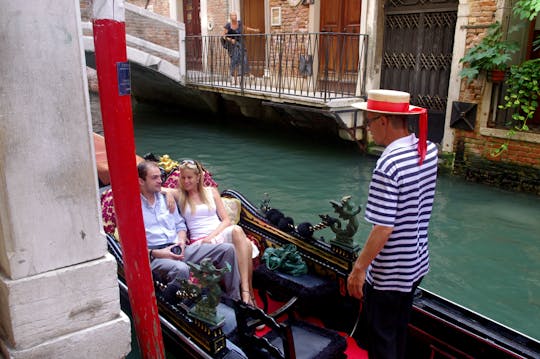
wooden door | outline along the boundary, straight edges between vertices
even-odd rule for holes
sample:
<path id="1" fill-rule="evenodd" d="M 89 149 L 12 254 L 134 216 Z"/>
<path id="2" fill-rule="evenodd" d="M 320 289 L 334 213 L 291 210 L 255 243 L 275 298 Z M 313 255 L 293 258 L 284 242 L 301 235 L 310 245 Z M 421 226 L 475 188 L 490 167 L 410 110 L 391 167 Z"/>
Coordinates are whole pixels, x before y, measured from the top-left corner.
<path id="1" fill-rule="evenodd" d="M 186 41 L 186 62 L 187 70 L 202 70 L 202 45 L 201 36 L 200 9 L 200 0 L 183 0 L 183 16 L 187 38 Z"/>
<path id="2" fill-rule="evenodd" d="M 241 8 L 241 19 L 244 27 L 245 41 L 244 43 L 248 53 L 249 73 L 258 76 L 262 76 L 264 73 L 265 61 L 265 13 L 264 0 L 243 0 Z M 246 27 L 255 29 L 259 29 L 259 33 L 253 33 L 246 31 Z"/>
<path id="3" fill-rule="evenodd" d="M 423 107 L 428 109 L 428 137 L 431 141 L 441 143 L 444 133 L 444 126 L 451 66 L 453 45 L 457 15 L 458 0 L 439 0 L 435 2 L 420 2 L 404 0 L 386 0 L 385 15 L 382 68 L 381 73 L 381 88 L 405 91 L 411 93 L 411 104 Z"/>
<path id="4" fill-rule="evenodd" d="M 356 81 L 358 69 L 359 51 L 359 41 L 358 37 L 350 34 L 360 34 L 360 28 L 361 0 L 345 0 L 341 1 L 329 0 L 321 0 L 320 20 L 319 63 L 319 69 L 318 74 L 320 87 L 327 87 L 334 88 L 344 86 L 352 87 L 353 92 L 356 85 Z"/>

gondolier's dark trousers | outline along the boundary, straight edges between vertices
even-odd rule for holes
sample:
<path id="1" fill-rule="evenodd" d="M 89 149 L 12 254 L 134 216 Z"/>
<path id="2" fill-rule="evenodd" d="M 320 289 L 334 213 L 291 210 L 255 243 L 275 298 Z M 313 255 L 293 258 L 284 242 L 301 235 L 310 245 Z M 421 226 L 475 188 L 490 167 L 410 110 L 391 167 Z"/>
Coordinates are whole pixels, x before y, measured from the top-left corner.
<path id="1" fill-rule="evenodd" d="M 410 319 L 410 315 L 415 291 L 422 279 L 414 283 L 411 292 L 407 292 L 376 290 L 371 285 L 366 282 L 364 288 L 364 306 L 363 308 L 368 327 L 367 336 L 367 348 L 370 359 L 394 359 L 405 358 L 406 348 L 407 327 Z"/>

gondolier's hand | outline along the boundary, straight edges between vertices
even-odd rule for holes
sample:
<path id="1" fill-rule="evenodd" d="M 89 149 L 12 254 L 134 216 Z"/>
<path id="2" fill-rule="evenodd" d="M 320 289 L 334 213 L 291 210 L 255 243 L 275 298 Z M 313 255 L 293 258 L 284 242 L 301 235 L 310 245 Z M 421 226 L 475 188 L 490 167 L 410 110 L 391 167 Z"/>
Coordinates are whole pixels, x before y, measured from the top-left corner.
<path id="1" fill-rule="evenodd" d="M 347 287 L 348 291 L 351 296 L 360 300 L 363 296 L 363 287 L 365 282 L 365 278 L 366 274 L 365 271 L 355 267 L 353 269 L 349 276 L 347 280 Z"/>

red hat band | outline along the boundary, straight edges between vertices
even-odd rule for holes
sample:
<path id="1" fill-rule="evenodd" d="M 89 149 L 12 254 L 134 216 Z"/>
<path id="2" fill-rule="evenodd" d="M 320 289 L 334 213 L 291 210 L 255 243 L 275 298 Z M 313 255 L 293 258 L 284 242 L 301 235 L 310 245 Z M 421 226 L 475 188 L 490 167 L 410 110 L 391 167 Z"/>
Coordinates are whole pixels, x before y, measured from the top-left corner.
<path id="1" fill-rule="evenodd" d="M 385 101 L 379 101 L 371 99 L 367 99 L 367 109 L 370 110 L 388 112 L 396 112 L 401 113 L 409 111 L 409 102 L 398 103 Z"/>

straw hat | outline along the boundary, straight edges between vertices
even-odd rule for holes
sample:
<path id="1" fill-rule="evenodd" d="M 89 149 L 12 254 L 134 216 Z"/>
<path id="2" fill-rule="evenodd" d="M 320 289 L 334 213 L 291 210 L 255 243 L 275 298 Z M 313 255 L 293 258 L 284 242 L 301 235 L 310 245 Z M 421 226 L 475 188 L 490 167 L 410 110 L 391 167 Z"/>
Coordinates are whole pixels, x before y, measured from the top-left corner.
<path id="1" fill-rule="evenodd" d="M 406 92 L 391 90 L 377 89 L 377 90 L 368 90 L 368 98 L 366 102 L 361 102 L 353 103 L 352 106 L 360 109 L 366 111 L 380 113 L 384 113 L 400 115 L 411 115 L 420 114 L 420 108 L 416 106 L 412 106 L 409 104 L 410 98 L 410 94 Z"/>
<path id="2" fill-rule="evenodd" d="M 419 133 L 418 152 L 420 157 L 419 164 L 422 164 L 427 150 L 427 109 L 410 105 L 410 94 L 406 92 L 391 90 L 377 89 L 375 90 L 369 90 L 367 101 L 354 103 L 353 102 L 352 106 L 361 110 L 369 112 L 381 113 L 395 115 L 419 115 Z"/>

